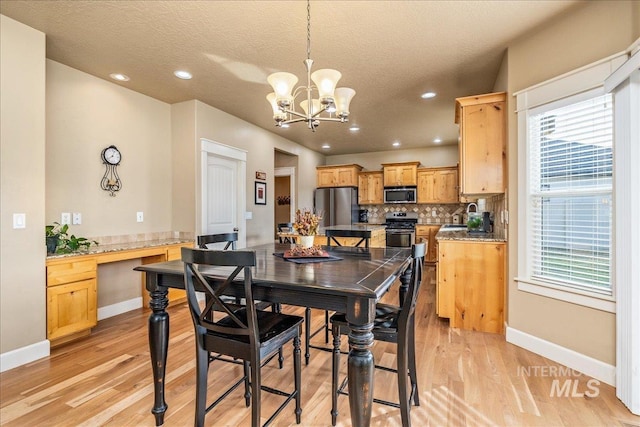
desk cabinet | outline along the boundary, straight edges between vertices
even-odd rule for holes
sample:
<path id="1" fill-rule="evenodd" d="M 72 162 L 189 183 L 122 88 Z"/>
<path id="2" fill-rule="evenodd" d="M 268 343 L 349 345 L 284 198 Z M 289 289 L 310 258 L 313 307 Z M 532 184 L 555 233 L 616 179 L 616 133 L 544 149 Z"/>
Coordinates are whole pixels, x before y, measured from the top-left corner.
<path id="1" fill-rule="evenodd" d="M 358 187 L 358 173 L 362 170 L 362 166 L 355 164 L 349 165 L 340 165 L 320 166 L 316 167 L 317 177 L 317 188 L 340 187 Z"/>
<path id="2" fill-rule="evenodd" d="M 502 242 L 480 242 L 441 240 L 438 244 L 437 292 L 437 313 L 439 317 L 450 318 L 450 327 L 487 332 L 502 333 L 504 320 L 505 255 L 506 244 Z"/>
<path id="3" fill-rule="evenodd" d="M 183 246 L 193 247 L 193 242 L 180 243 L 145 247 L 90 254 L 74 255 L 46 259 L 47 292 L 47 337 L 50 341 L 52 347 L 89 335 L 92 329 L 97 323 L 97 266 L 101 264 L 140 258 L 142 264 L 167 261 L 180 258 L 180 251 Z M 168 297 L 170 301 L 185 300 L 185 292 L 178 289 L 171 289 Z M 142 290 L 143 306 L 148 307 L 149 296 L 144 285 L 144 273 Z"/>
<path id="4" fill-rule="evenodd" d="M 405 162 L 401 163 L 387 163 L 383 164 L 384 187 L 409 186 L 417 186 L 417 169 L 420 162 Z"/>
<path id="5" fill-rule="evenodd" d="M 440 168 L 418 169 L 417 174 L 418 183 L 417 190 L 417 203 L 432 203 L 436 204 L 459 203 L 458 180 L 458 167 L 447 167 L 445 168 Z"/>
<path id="6" fill-rule="evenodd" d="M 383 172 L 379 171 L 368 171 L 366 172 L 360 172 L 358 176 L 358 204 L 362 205 L 371 204 L 384 204 L 383 193 Z"/>
<path id="7" fill-rule="evenodd" d="M 61 344 L 75 338 L 88 335 L 91 328 L 97 324 L 97 264 L 95 258 L 89 257 L 81 257 L 77 259 L 65 258 L 47 262 L 47 337 L 53 344 Z"/>
<path id="8" fill-rule="evenodd" d="M 501 92 L 482 95 L 465 97 L 456 99 L 455 123 L 459 124 L 460 195 L 498 194 L 504 192 L 506 184 L 505 180 L 506 162 L 506 93 Z"/>

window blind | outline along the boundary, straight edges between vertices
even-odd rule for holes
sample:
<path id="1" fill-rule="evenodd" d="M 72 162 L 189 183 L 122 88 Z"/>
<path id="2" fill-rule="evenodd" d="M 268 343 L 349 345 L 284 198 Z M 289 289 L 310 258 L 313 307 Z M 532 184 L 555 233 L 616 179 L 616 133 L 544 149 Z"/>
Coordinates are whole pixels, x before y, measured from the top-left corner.
<path id="1" fill-rule="evenodd" d="M 528 116 L 529 164 L 529 230 L 532 240 L 530 277 L 557 285 L 581 289 L 611 296 L 611 234 L 612 212 L 613 146 L 613 112 L 611 95 L 607 94 L 550 109 L 538 108 Z"/>

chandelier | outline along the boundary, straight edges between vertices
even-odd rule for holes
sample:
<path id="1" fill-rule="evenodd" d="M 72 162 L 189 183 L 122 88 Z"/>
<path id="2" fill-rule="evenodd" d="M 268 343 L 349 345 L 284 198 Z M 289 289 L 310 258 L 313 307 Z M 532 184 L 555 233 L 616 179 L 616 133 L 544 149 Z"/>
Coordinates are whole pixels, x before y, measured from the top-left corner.
<path id="1" fill-rule="evenodd" d="M 272 107 L 276 127 L 286 127 L 293 123 L 307 123 L 308 128 L 314 131 L 321 121 L 328 121 L 344 123 L 348 121 L 349 111 L 349 105 L 356 92 L 350 88 L 336 88 L 337 83 L 341 76 L 341 72 L 331 69 L 321 69 L 311 73 L 313 61 L 310 57 L 310 0 L 307 0 L 307 57 L 304 61 L 307 73 L 307 85 L 294 88 L 299 79 L 294 74 L 285 72 L 277 72 L 269 75 L 267 79 L 274 91 L 266 96 Z M 299 105 L 300 109 L 296 111 L 295 102 L 299 95 L 301 99 Z M 313 98 L 313 94 L 317 94 L 317 98 Z"/>

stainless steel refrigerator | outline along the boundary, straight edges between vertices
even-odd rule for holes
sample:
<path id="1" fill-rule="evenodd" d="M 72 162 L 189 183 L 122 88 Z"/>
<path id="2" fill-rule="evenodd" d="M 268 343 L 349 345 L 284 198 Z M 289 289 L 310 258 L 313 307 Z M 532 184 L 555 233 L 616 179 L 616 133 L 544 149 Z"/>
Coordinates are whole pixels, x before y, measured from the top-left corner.
<path id="1" fill-rule="evenodd" d="M 316 213 L 322 213 L 321 227 L 340 225 L 350 225 L 358 221 L 358 204 L 357 189 L 350 187 L 344 187 L 340 188 L 319 188 L 314 191 L 314 209 Z"/>

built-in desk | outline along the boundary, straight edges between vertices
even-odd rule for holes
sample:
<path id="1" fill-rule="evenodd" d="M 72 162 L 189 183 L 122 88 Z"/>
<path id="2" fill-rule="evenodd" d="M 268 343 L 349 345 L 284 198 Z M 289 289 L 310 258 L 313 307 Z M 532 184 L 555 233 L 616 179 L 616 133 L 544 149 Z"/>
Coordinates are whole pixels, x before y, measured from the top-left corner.
<path id="1" fill-rule="evenodd" d="M 47 294 L 47 338 L 53 347 L 90 334 L 91 330 L 97 323 L 97 265 L 133 259 L 141 259 L 142 264 L 146 264 L 180 259 L 180 249 L 185 246 L 190 247 L 194 244 L 193 240 L 179 239 L 163 239 L 165 240 L 143 241 L 112 245 L 99 245 L 80 253 L 49 255 L 46 260 Z M 170 301 L 174 301 L 186 298 L 183 290 L 174 289 L 168 296 Z M 141 282 L 143 306 L 148 306 L 149 296 L 144 287 L 146 279 L 143 272 Z"/>

